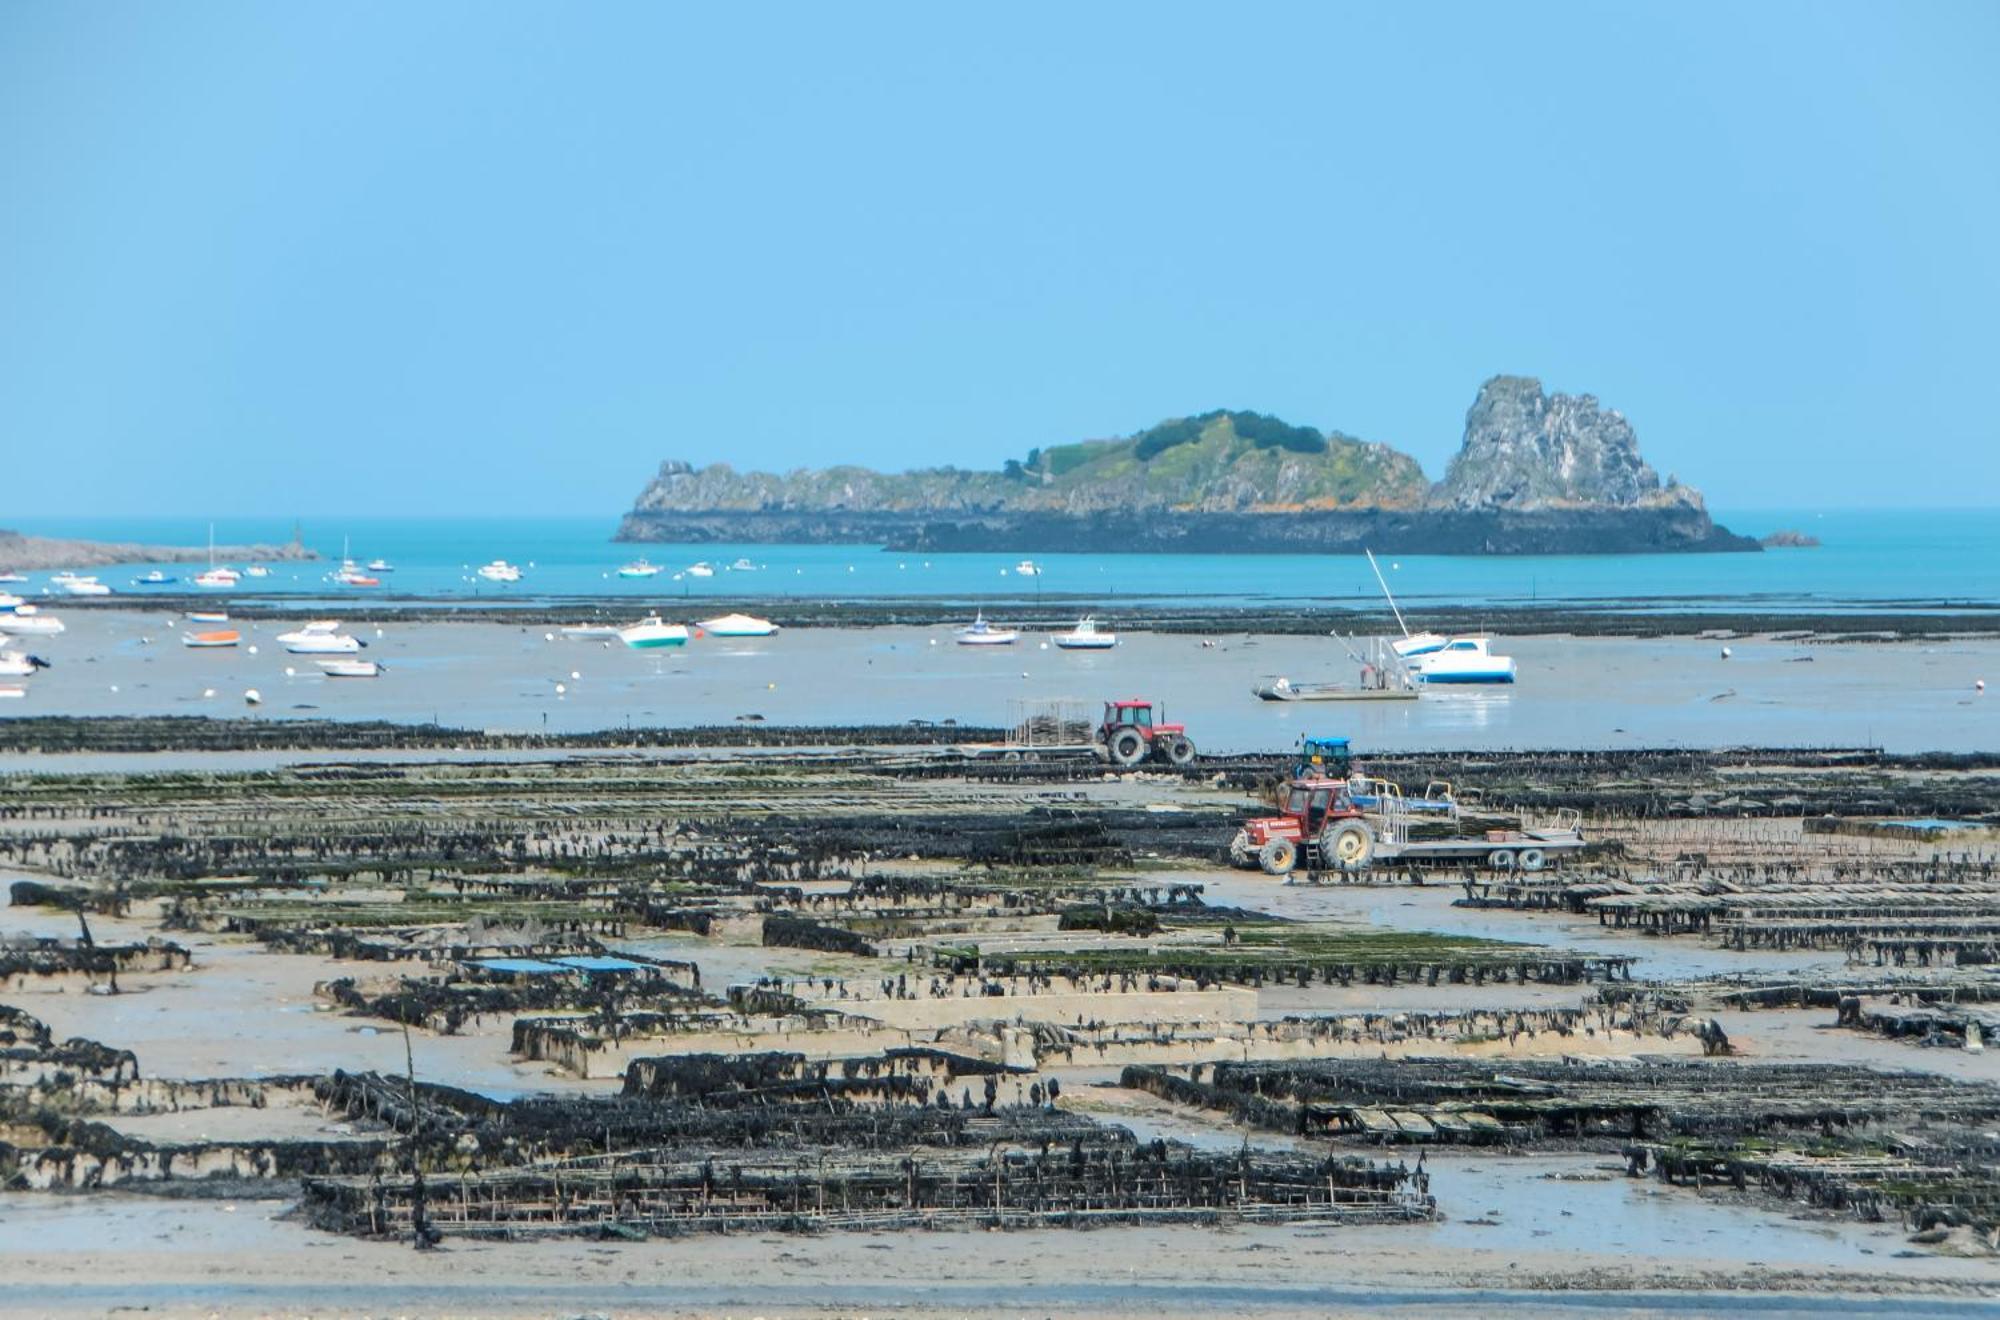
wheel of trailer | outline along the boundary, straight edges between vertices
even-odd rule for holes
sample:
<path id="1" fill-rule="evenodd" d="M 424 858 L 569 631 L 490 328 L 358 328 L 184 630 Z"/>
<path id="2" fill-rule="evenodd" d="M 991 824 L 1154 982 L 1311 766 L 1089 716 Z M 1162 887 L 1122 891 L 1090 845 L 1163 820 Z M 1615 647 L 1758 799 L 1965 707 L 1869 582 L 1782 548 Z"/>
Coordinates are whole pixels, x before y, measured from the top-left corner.
<path id="1" fill-rule="evenodd" d="M 1547 864 L 1547 857 L 1543 850 L 1536 848 L 1527 848 L 1520 852 L 1517 859 L 1519 868 L 1524 871 L 1539 871 L 1545 868 Z"/>
<path id="2" fill-rule="evenodd" d="M 1010 750 L 1003 753 L 1003 760 L 1010 762 L 1017 762 L 1021 760 L 1021 753 L 1016 750 Z"/>
<path id="3" fill-rule="evenodd" d="M 1491 850 L 1488 856 L 1487 861 L 1489 868 L 1496 870 L 1512 870 L 1515 864 L 1515 855 L 1513 851 L 1505 848 Z"/>
<path id="4" fill-rule="evenodd" d="M 1274 876 L 1288 875 L 1295 868 L 1298 852 L 1297 846 L 1291 839 L 1279 838 L 1268 841 L 1259 852 L 1258 863 L 1264 873 Z"/>
<path id="5" fill-rule="evenodd" d="M 1178 767 L 1188 766 L 1195 759 L 1196 749 L 1191 740 L 1184 736 L 1177 736 L 1165 743 L 1163 750 L 1166 758 L 1170 763 Z"/>
<path id="6" fill-rule="evenodd" d="M 1117 731 L 1109 741 L 1109 752 L 1112 760 L 1121 766 L 1129 766 L 1137 763 L 1145 755 L 1146 745 L 1141 734 L 1135 729 L 1128 728 Z"/>
<path id="7" fill-rule="evenodd" d="M 1320 840 L 1321 855 L 1330 868 L 1345 871 L 1366 870 L 1372 859 L 1376 839 L 1372 829 L 1364 820 L 1347 820 L 1331 826 L 1322 833 Z"/>
<path id="8" fill-rule="evenodd" d="M 1258 853 L 1251 848 L 1247 831 L 1239 830 L 1230 843 L 1228 853 L 1231 864 L 1240 869 L 1252 869 L 1258 864 Z"/>

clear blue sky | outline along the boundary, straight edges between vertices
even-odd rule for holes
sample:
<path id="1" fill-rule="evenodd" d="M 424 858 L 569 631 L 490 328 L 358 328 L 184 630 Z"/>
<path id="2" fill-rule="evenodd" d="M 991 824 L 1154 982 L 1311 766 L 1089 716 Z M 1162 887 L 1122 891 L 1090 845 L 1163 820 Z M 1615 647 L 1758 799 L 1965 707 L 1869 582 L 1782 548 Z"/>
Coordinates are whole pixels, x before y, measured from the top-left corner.
<path id="1" fill-rule="evenodd" d="M 1036 445 L 1119 433 L 1209 406 L 1251 407 L 1405 447 L 1440 475 L 1479 381 L 1503 370 L 1598 396 L 1633 419 L 1649 457 L 1726 505 L 1991 504 L 2000 485 L 2000 4 L 1285 5 L 76 4 L 0 2 L 0 526 L 29 512 L 199 515 L 463 512 L 618 513 L 664 456 L 778 467 L 834 461 L 991 467 Z"/>

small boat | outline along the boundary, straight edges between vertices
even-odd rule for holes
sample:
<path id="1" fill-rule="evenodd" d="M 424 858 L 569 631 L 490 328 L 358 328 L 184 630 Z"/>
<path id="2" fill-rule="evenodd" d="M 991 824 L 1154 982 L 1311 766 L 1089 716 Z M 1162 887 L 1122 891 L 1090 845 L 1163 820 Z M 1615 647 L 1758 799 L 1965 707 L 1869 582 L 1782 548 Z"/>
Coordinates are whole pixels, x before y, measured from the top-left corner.
<path id="1" fill-rule="evenodd" d="M 0 592 L 0 611 L 13 610 L 26 603 L 24 598 L 14 595 Z"/>
<path id="2" fill-rule="evenodd" d="M 1275 702 L 1324 701 L 1387 701 L 1416 700 L 1421 694 L 1416 686 L 1371 687 L 1333 682 L 1294 682 L 1282 675 L 1252 687 L 1253 694 L 1263 700 Z"/>
<path id="3" fill-rule="evenodd" d="M 24 574 L 13 572 L 0 572 L 0 583 L 14 584 L 27 582 L 29 578 Z"/>
<path id="4" fill-rule="evenodd" d="M 685 625 L 664 623 L 658 615 L 653 615 L 636 624 L 620 629 L 617 635 L 631 649 L 655 649 L 684 646 L 689 638 L 689 630 Z"/>
<path id="5" fill-rule="evenodd" d="M 394 565 L 379 557 L 369 561 L 366 567 L 370 573 L 387 573 L 396 571 Z"/>
<path id="6" fill-rule="evenodd" d="M 332 575 L 332 579 L 336 584 L 353 587 L 371 587 L 380 585 L 380 579 L 363 570 L 356 562 L 350 559 L 344 559 L 339 569 Z"/>
<path id="7" fill-rule="evenodd" d="M 329 635 L 337 632 L 340 626 L 339 620 L 315 620 L 304 624 L 294 631 L 277 635 L 276 640 L 282 644 L 315 636 Z"/>
<path id="8" fill-rule="evenodd" d="M 0 652 L 0 676 L 9 677 L 30 677 L 39 669 L 51 668 L 50 663 L 38 656 L 29 655 L 19 651 L 7 650 Z"/>
<path id="9" fill-rule="evenodd" d="M 16 684 L 0 684 L 0 699 L 21 699 L 27 697 L 27 690 L 24 685 Z"/>
<path id="10" fill-rule="evenodd" d="M 246 567 L 244 571 L 245 575 L 252 578 L 264 578 L 269 576 L 271 571 L 268 567 L 254 564 Z"/>
<path id="11" fill-rule="evenodd" d="M 1451 638 L 1442 648 L 1409 658 L 1410 669 L 1427 685 L 1448 684 L 1512 684 L 1517 677 L 1514 658 L 1491 653 L 1491 639 L 1484 637 Z"/>
<path id="12" fill-rule="evenodd" d="M 1039 576 L 1043 570 L 1030 559 L 1025 559 L 1018 562 L 1013 571 L 1017 574 L 1024 576 Z"/>
<path id="13" fill-rule="evenodd" d="M 503 559 L 498 559 L 477 569 L 477 576 L 488 581 L 503 583 L 520 582 L 522 575 L 521 569 L 508 563 Z"/>
<path id="14" fill-rule="evenodd" d="M 184 634 L 182 640 L 185 647 L 200 649 L 236 647 L 241 641 L 240 632 L 233 629 Z"/>
<path id="15" fill-rule="evenodd" d="M 1018 631 L 995 627 L 983 619 L 983 612 L 977 615 L 973 623 L 957 630 L 956 637 L 957 644 L 970 646 L 993 645 L 1012 645 L 1019 637 Z"/>
<path id="16" fill-rule="evenodd" d="M 1051 635 L 1051 640 L 1058 648 L 1068 650 L 1101 650 L 1114 648 L 1118 642 L 1117 633 L 1099 630 L 1093 617 L 1085 616 L 1069 631 Z"/>
<path id="17" fill-rule="evenodd" d="M 731 614 L 698 623 L 697 627 L 709 635 L 720 638 L 750 638 L 771 636 L 779 632 L 779 627 L 770 621 L 741 614 Z"/>
<path id="18" fill-rule="evenodd" d="M 195 576 L 192 581 L 195 586 L 205 589 L 230 589 L 238 585 L 240 575 L 233 569 L 226 567 L 210 568 Z"/>
<path id="19" fill-rule="evenodd" d="M 65 626 L 56 616 L 40 613 L 35 605 L 21 604 L 10 612 L 0 614 L 0 632 L 18 635 L 52 636 L 65 632 Z"/>
<path id="20" fill-rule="evenodd" d="M 756 571 L 760 567 L 745 557 L 740 557 L 729 566 L 732 571 L 747 572 Z"/>
<path id="21" fill-rule="evenodd" d="M 714 568 L 706 562 L 700 562 L 686 568 L 684 572 L 688 577 L 712 578 L 715 572 Z"/>
<path id="22" fill-rule="evenodd" d="M 597 625 L 575 625 L 565 626 L 560 629 L 561 636 L 573 640 L 598 640 L 618 638 L 622 630 L 617 625 Z"/>
<path id="23" fill-rule="evenodd" d="M 378 676 L 384 669 L 374 660 L 348 660 L 335 659 L 315 661 L 328 677 L 359 678 L 372 678 Z"/>
<path id="24" fill-rule="evenodd" d="M 649 578 L 656 576 L 662 571 L 661 567 L 652 564 L 643 557 L 620 567 L 616 572 L 619 577 L 629 579 Z"/>
<path id="25" fill-rule="evenodd" d="M 294 654 L 316 655 L 327 654 L 355 654 L 366 644 L 351 636 L 334 633 L 303 633 L 290 635 L 291 640 L 280 639 L 286 650 Z"/>
<path id="26" fill-rule="evenodd" d="M 189 622 L 197 624 L 222 624 L 229 622 L 229 617 L 226 611 L 191 611 L 187 616 Z"/>
<path id="27" fill-rule="evenodd" d="M 71 596 L 90 597 L 107 596 L 112 594 L 112 589 L 93 576 L 79 576 L 71 575 L 61 583 L 62 590 Z"/>
<path id="28" fill-rule="evenodd" d="M 162 570 L 156 569 L 132 580 L 134 586 L 152 586 L 172 584 L 176 582 L 178 578 L 165 574 Z"/>

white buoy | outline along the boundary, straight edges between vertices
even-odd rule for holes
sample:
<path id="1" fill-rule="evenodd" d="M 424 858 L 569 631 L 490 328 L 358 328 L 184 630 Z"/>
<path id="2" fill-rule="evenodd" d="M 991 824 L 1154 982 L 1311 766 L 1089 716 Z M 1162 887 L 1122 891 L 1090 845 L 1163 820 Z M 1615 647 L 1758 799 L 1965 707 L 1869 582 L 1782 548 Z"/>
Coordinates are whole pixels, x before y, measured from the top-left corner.
<path id="1" fill-rule="evenodd" d="M 1025 679 L 1029 677 L 1029 671 L 1021 671 L 1021 677 Z"/>
<path id="2" fill-rule="evenodd" d="M 767 682 L 767 690 L 775 690 L 776 685 L 775 682 Z"/>
<path id="3" fill-rule="evenodd" d="M 1721 648 L 1720 655 L 1722 659 L 1730 659 L 1733 653 L 1731 648 L 1725 645 Z"/>
<path id="4" fill-rule="evenodd" d="M 1982 693 L 1985 689 L 1985 683 L 1983 679 L 1975 680 L 1974 690 Z"/>
<path id="5" fill-rule="evenodd" d="M 246 690 L 244 694 L 245 703 L 253 706 L 261 703 L 262 699 L 261 694 L 258 689 L 252 688 Z"/>
<path id="6" fill-rule="evenodd" d="M 117 684 L 111 684 L 109 690 L 114 694 L 118 693 L 121 690 Z"/>
<path id="7" fill-rule="evenodd" d="M 558 696 L 562 696 L 566 694 L 567 689 L 565 684 L 558 682 L 555 686 L 555 691 Z"/>
<path id="8" fill-rule="evenodd" d="M 939 644 L 936 638 L 932 638 L 929 642 L 930 646 L 935 646 Z"/>
<path id="9" fill-rule="evenodd" d="M 203 689 L 202 696 L 205 699 L 213 698 L 216 694 L 215 689 L 211 688 Z"/>
<path id="10" fill-rule="evenodd" d="M 247 649 L 249 654 L 254 655 L 258 653 L 258 647 L 252 643 Z"/>
<path id="11" fill-rule="evenodd" d="M 554 634 L 551 631 L 544 634 L 545 642 L 553 642 L 554 638 Z"/>
<path id="12" fill-rule="evenodd" d="M 143 636 L 140 638 L 142 645 L 150 645 L 152 640 L 149 636 Z"/>
<path id="13" fill-rule="evenodd" d="M 284 669 L 284 673 L 287 678 L 296 677 L 296 671 L 293 666 L 288 666 Z"/>
<path id="14" fill-rule="evenodd" d="M 1048 649 L 1048 642 L 1043 642 L 1039 644 L 1039 649 L 1044 651 Z"/>
<path id="15" fill-rule="evenodd" d="M 378 627 L 375 630 L 375 636 L 379 639 L 384 636 L 384 632 L 382 628 Z"/>
<path id="16" fill-rule="evenodd" d="M 580 671 L 571 670 L 569 676 L 572 681 L 579 681 L 581 677 Z"/>

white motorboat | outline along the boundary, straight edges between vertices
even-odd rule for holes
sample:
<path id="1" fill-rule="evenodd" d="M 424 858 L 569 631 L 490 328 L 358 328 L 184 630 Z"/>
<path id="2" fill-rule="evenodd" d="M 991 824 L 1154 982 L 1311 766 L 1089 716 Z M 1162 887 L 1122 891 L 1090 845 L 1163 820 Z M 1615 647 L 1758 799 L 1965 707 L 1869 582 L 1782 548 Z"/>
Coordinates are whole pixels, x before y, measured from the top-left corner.
<path id="1" fill-rule="evenodd" d="M 271 571 L 267 566 L 252 564 L 245 568 L 244 575 L 253 578 L 264 578 L 269 576 Z"/>
<path id="2" fill-rule="evenodd" d="M 218 567 L 208 569 L 192 578 L 192 583 L 197 587 L 210 590 L 235 588 L 238 584 L 241 577 L 235 570 L 227 567 Z"/>
<path id="3" fill-rule="evenodd" d="M 316 655 L 329 654 L 336 655 L 357 653 L 365 645 L 354 637 L 338 633 L 340 622 L 333 620 L 319 620 L 307 623 L 297 630 L 279 635 L 275 639 L 289 652 L 296 654 Z"/>
<path id="4" fill-rule="evenodd" d="M 634 561 L 629 562 L 618 569 L 617 574 L 620 578 L 631 579 L 650 578 L 656 576 L 662 571 L 661 567 L 652 564 L 643 557 Z"/>
<path id="5" fill-rule="evenodd" d="M 563 626 L 560 630 L 561 635 L 571 640 L 604 640 L 618 638 L 621 632 L 620 626 L 592 624 Z"/>
<path id="6" fill-rule="evenodd" d="M 98 580 L 95 576 L 80 576 L 72 574 L 58 580 L 63 592 L 72 596 L 87 597 L 107 596 L 112 594 L 112 589 Z"/>
<path id="7" fill-rule="evenodd" d="M 239 630 L 227 629 L 184 634 L 182 640 L 184 647 L 195 649 L 233 648 L 240 643 L 241 637 Z"/>
<path id="8" fill-rule="evenodd" d="M 28 581 L 27 575 L 11 571 L 9 572 L 0 572 L 0 583 L 15 584 L 24 583 Z"/>
<path id="9" fill-rule="evenodd" d="M 327 677 L 357 678 L 375 678 L 383 671 L 383 667 L 373 660 L 347 660 L 334 659 L 315 661 Z"/>
<path id="10" fill-rule="evenodd" d="M 378 557 L 369 561 L 366 567 L 369 572 L 377 574 L 395 572 L 395 566 L 384 559 Z"/>
<path id="11" fill-rule="evenodd" d="M 705 562 L 699 562 L 686 568 L 684 572 L 688 577 L 707 578 L 712 578 L 716 572 L 713 566 Z"/>
<path id="12" fill-rule="evenodd" d="M 39 669 L 50 668 L 49 663 L 41 658 L 14 650 L 0 650 L 0 677 L 30 677 Z"/>
<path id="13" fill-rule="evenodd" d="M 16 607 L 10 612 L 0 613 L 0 632 L 24 636 L 52 636 L 65 632 L 65 625 L 55 616 L 42 613 L 33 605 L 23 604 Z"/>
<path id="14" fill-rule="evenodd" d="M 1030 559 L 1024 559 L 1015 565 L 1014 572 L 1019 575 L 1026 576 L 1039 576 L 1043 570 Z"/>
<path id="15" fill-rule="evenodd" d="M 0 699 L 21 699 L 27 697 L 27 690 L 25 685 L 15 684 L 0 684 Z"/>
<path id="16" fill-rule="evenodd" d="M 1516 678 L 1516 665 L 1513 657 L 1492 654 L 1490 639 L 1485 637 L 1459 637 L 1450 639 L 1440 649 L 1408 657 L 1409 669 L 1427 685 L 1450 684 L 1512 684 Z"/>
<path id="17" fill-rule="evenodd" d="M 6 611 L 16 609 L 25 603 L 24 598 L 7 593 L 0 593 L 0 611 Z"/>
<path id="18" fill-rule="evenodd" d="M 699 622 L 696 627 L 709 635 L 720 638 L 747 638 L 766 637 L 776 634 L 780 628 L 768 620 L 737 613 Z"/>
<path id="19" fill-rule="evenodd" d="M 757 571 L 760 567 L 746 557 L 740 557 L 729 566 L 733 571 L 746 572 Z"/>
<path id="20" fill-rule="evenodd" d="M 665 623 L 658 615 L 653 615 L 637 623 L 618 630 L 618 637 L 631 649 L 658 649 L 685 646 L 691 632 L 685 625 Z"/>
<path id="21" fill-rule="evenodd" d="M 476 570 L 477 576 L 485 580 L 500 583 L 512 583 L 520 581 L 522 576 L 522 570 L 502 559 L 497 559 Z"/>
<path id="22" fill-rule="evenodd" d="M 1018 631 L 996 627 L 984 620 L 983 612 L 977 615 L 973 623 L 957 630 L 956 641 L 959 645 L 976 646 L 999 645 L 1012 645 L 1019 637 Z"/>
<path id="23" fill-rule="evenodd" d="M 1085 616 L 1069 631 L 1051 635 L 1051 640 L 1058 648 L 1068 650 L 1102 650 L 1114 648 L 1118 643 L 1117 633 L 1099 630 L 1093 617 Z"/>

